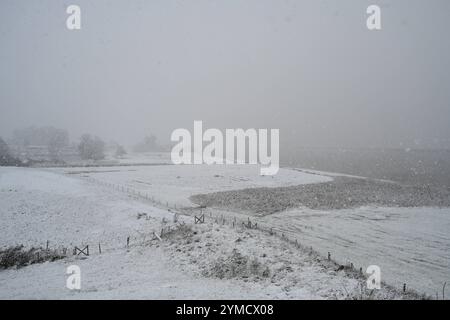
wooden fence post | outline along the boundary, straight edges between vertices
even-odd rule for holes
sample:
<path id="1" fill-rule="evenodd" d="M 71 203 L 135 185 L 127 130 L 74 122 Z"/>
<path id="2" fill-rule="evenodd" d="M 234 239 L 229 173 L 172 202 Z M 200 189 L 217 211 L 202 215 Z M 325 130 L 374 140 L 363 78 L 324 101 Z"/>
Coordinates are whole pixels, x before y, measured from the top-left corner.
<path id="1" fill-rule="evenodd" d="M 445 299 L 445 292 L 446 282 L 444 282 L 442 292 L 442 297 L 444 301 Z"/>
<path id="2" fill-rule="evenodd" d="M 199 217 L 194 215 L 194 224 L 199 224 L 204 223 L 205 219 L 204 218 L 204 214 L 203 214 Z M 216 222 L 217 224 L 217 220 L 216 218 Z"/>

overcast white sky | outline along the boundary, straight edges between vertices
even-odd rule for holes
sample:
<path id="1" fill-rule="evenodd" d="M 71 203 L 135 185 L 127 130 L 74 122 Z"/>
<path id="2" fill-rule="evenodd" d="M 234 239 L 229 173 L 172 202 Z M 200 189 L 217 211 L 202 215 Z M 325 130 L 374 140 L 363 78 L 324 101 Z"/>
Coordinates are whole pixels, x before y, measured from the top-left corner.
<path id="1" fill-rule="evenodd" d="M 181 127 L 192 128 L 193 120 L 203 120 L 205 127 L 230 128 L 279 128 L 282 143 L 308 146 L 333 146 L 450 147 L 450 0 L 413 0 L 377 1 L 353 0 L 333 1 L 268 0 L 112 1 L 0 0 L 0 136 L 9 137 L 14 128 L 32 125 L 51 125 L 68 129 L 74 141 L 84 132 L 94 133 L 107 140 L 113 139 L 125 144 L 135 143 L 150 132 L 156 133 L 160 141 L 168 143 L 172 130 Z M 366 28 L 366 9 L 369 4 L 379 4 L 382 9 L 382 31 L 371 31 Z M 82 11 L 82 29 L 77 31 L 66 30 L 66 6 L 78 4 Z"/>

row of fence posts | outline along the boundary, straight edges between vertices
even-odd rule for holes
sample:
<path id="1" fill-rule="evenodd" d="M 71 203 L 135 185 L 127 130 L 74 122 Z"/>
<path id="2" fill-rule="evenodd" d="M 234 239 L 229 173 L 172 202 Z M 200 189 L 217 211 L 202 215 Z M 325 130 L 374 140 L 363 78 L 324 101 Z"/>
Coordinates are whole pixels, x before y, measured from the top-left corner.
<path id="1" fill-rule="evenodd" d="M 140 197 L 159 205 L 164 205 L 164 202 L 160 200 L 155 199 L 155 197 L 148 194 L 142 191 L 137 190 L 132 188 L 125 187 L 125 186 L 101 181 L 93 178 L 89 178 L 90 181 L 97 184 L 109 187 L 111 187 L 116 190 L 119 191 L 132 195 Z M 170 208 L 169 203 L 168 201 L 165 201 L 165 207 Z M 177 206 L 175 202 L 173 205 L 173 209 L 177 209 Z"/>
<path id="2" fill-rule="evenodd" d="M 194 224 L 200 224 L 205 223 L 205 216 L 202 209 L 206 207 L 201 207 L 200 216 L 194 215 Z M 242 226 L 246 227 L 248 229 L 258 229 L 258 223 L 252 223 L 248 216 L 247 222 L 242 222 Z M 281 233 L 281 238 L 286 241 L 293 242 L 297 248 L 303 248 L 299 242 L 296 238 L 294 242 L 287 238 L 284 233 Z M 332 260 L 331 252 L 327 252 L 327 260 L 333 263 L 343 269 L 347 268 L 346 267 L 337 263 L 337 262 Z M 222 214 L 219 219 L 216 217 L 212 220 L 218 224 L 222 223 L 222 225 L 226 224 L 226 220 Z M 262 228 L 259 229 L 262 231 L 267 231 L 271 235 L 277 235 L 272 226 L 269 230 L 265 230 Z M 355 266 L 351 261 L 347 266 L 351 271 L 355 271 Z M 237 221 L 236 217 L 233 217 L 231 225 L 233 228 L 237 225 Z M 363 271 L 363 267 L 359 267 L 359 276 L 366 277 Z M 442 293 L 442 299 L 445 300 L 445 291 L 446 281 L 443 286 Z M 405 282 L 402 287 L 402 292 L 405 293 L 407 292 L 407 285 Z M 311 255 L 314 249 L 310 245 L 309 252 Z M 210 212 L 210 218 L 212 218 L 212 212 Z M 436 298 L 438 298 L 438 293 L 436 293 Z"/>
<path id="3" fill-rule="evenodd" d="M 89 245 L 86 245 L 81 247 L 75 246 L 74 246 L 72 251 L 72 255 L 78 255 L 82 254 L 85 256 L 90 256 L 90 249 Z M 129 248 L 130 244 L 131 237 L 127 235 L 126 242 L 126 247 Z M 63 256 L 67 255 L 67 247 L 62 247 L 61 249 Z M 100 241 L 98 244 L 98 253 L 101 254 L 102 252 L 102 246 Z M 46 251 L 50 250 L 49 244 L 49 240 L 47 240 L 46 243 Z M 164 227 L 161 231 L 161 238 L 162 236 L 164 231 Z M 39 252 L 37 252 L 38 258 L 39 260 Z M 169 229 L 170 232 L 170 226 L 168 229 Z"/>

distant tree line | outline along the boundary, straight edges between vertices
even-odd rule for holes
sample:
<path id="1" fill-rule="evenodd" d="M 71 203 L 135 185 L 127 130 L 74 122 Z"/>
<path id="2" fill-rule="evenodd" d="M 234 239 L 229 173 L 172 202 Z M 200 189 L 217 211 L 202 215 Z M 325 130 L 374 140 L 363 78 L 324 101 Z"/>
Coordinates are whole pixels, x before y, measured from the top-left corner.
<path id="1" fill-rule="evenodd" d="M 159 151 L 163 151 L 164 148 L 157 143 L 157 139 L 155 135 L 151 135 L 144 137 L 143 141 L 139 143 L 135 146 L 133 150 L 136 152 L 149 152 L 153 151 L 155 152 Z"/>
<path id="2" fill-rule="evenodd" d="M 13 147 L 13 153 L 4 140 L 0 140 L 0 165 L 18 165 L 22 163 L 12 154 L 26 154 L 26 163 L 31 164 L 37 161 L 41 161 L 64 162 L 64 156 L 76 151 L 82 160 L 101 160 L 105 158 L 105 153 L 106 145 L 104 141 L 95 135 L 87 134 L 83 134 L 76 146 L 70 143 L 69 135 L 67 130 L 48 126 L 39 127 L 33 126 L 15 130 L 10 141 Z M 136 152 L 157 152 L 166 150 L 162 146 L 158 144 L 156 136 L 152 135 L 148 135 L 132 149 Z M 114 155 L 117 158 L 122 158 L 128 153 L 123 146 L 116 144 Z M 33 159 L 33 150 L 44 150 L 44 160 L 39 160 Z"/>
<path id="3" fill-rule="evenodd" d="M 69 145 L 69 135 L 67 131 L 63 129 L 55 128 L 50 126 L 42 127 L 36 127 L 32 126 L 14 131 L 12 140 L 15 145 L 24 147 L 35 146 L 43 146 L 47 148 L 50 157 L 52 161 L 59 161 L 61 154 L 62 150 Z"/>

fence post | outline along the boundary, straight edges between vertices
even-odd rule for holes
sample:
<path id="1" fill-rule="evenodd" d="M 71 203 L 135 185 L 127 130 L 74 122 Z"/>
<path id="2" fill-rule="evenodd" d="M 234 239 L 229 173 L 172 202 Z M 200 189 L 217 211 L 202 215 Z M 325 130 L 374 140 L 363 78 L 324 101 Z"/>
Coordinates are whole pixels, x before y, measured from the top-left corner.
<path id="1" fill-rule="evenodd" d="M 98 246 L 99 252 L 101 255 L 101 244 L 99 242 Z"/>
<path id="2" fill-rule="evenodd" d="M 331 255 L 329 251 L 328 253 L 328 259 L 330 262 L 331 259 Z"/>
<path id="3" fill-rule="evenodd" d="M 444 282 L 442 292 L 442 297 L 444 301 L 445 299 L 445 292 L 446 282 Z"/>
<path id="4" fill-rule="evenodd" d="M 128 235 L 127 240 L 127 247 L 129 247 L 129 242 L 130 238 Z"/>

